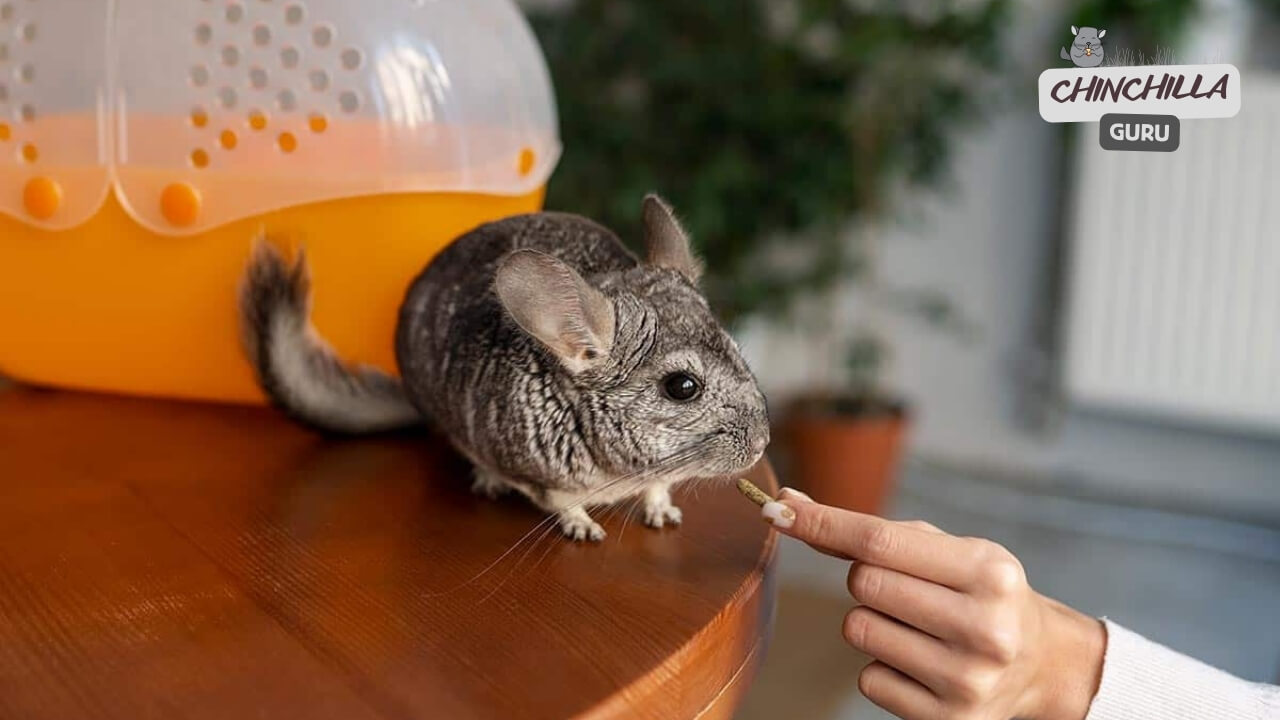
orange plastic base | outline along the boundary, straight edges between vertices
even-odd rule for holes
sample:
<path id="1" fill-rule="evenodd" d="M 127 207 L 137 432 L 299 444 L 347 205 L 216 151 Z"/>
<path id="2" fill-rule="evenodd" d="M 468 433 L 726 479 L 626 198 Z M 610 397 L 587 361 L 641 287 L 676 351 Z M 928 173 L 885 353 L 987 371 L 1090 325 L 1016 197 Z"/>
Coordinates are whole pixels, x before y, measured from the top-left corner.
<path id="1" fill-rule="evenodd" d="M 243 220 L 191 237 L 153 235 L 133 221 L 111 194 L 98 214 L 86 224 L 65 232 L 40 231 L 12 218 L 0 216 L 0 372 L 28 383 L 131 394 L 254 403 L 263 402 L 239 345 L 237 294 L 252 241 L 262 231 L 305 245 L 312 270 L 314 298 L 313 318 L 318 330 L 345 359 L 395 371 L 393 340 L 398 308 L 408 284 L 438 251 L 459 235 L 486 221 L 541 208 L 543 191 L 524 196 L 506 197 L 463 194 L 412 194 L 359 197 L 295 207 Z"/>

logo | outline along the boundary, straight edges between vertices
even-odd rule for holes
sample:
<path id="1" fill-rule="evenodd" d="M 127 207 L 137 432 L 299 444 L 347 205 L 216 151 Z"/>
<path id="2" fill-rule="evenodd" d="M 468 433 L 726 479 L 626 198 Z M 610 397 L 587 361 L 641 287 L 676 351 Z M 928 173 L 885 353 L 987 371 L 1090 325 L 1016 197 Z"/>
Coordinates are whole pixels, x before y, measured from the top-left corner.
<path id="1" fill-rule="evenodd" d="M 1164 115 L 1110 114 L 1101 117 L 1099 124 L 1099 145 L 1106 150 L 1133 150 L 1153 152 L 1172 152 L 1178 148 L 1180 141 L 1180 124 L 1177 117 Z"/>
<path id="2" fill-rule="evenodd" d="M 1123 48 L 1109 54 L 1102 43 L 1108 32 L 1100 28 L 1071 26 L 1072 43 L 1059 49 L 1059 58 L 1072 62 L 1072 67 L 1051 68 L 1040 73 L 1038 84 L 1038 101 L 1041 118 L 1052 123 L 1099 122 L 1099 143 L 1104 149 L 1172 152 L 1181 145 L 1180 119 L 1230 118 L 1239 114 L 1242 93 L 1241 78 L 1237 68 L 1229 64 L 1181 65 L 1126 65 L 1115 62 L 1133 56 Z"/>
<path id="3" fill-rule="evenodd" d="M 1039 79 L 1039 106 L 1041 117 L 1050 122 L 1090 122 L 1099 120 L 1104 114 L 1123 113 L 1172 115 L 1184 119 L 1233 117 L 1240 111 L 1241 85 L 1239 72 L 1232 64 L 1211 65 L 1115 66 L 1092 68 L 1065 68 L 1044 70 Z"/>
<path id="4" fill-rule="evenodd" d="M 1064 46 L 1060 51 L 1060 59 L 1069 59 L 1078 67 L 1096 67 L 1102 64 L 1104 59 L 1104 50 L 1100 41 L 1106 34 L 1106 30 L 1101 30 L 1091 27 L 1084 27 L 1077 29 L 1076 26 L 1071 26 L 1071 32 L 1074 37 L 1070 51 Z"/>

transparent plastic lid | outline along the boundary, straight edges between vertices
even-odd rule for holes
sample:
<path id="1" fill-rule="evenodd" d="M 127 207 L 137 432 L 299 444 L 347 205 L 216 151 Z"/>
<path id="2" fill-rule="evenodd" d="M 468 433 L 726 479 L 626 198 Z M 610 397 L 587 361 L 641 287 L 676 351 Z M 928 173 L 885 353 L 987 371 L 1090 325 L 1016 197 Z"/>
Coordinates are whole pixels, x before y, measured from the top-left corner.
<path id="1" fill-rule="evenodd" d="M 282 207 L 335 198 L 396 192 L 471 192 L 502 195 L 526 194 L 545 184 L 561 152 L 552 88 L 543 57 L 525 20 L 509 0 L 0 0 L 0 211 L 50 229 L 73 227 L 93 216 L 112 187 L 136 221 L 159 233 L 191 233 Z"/>

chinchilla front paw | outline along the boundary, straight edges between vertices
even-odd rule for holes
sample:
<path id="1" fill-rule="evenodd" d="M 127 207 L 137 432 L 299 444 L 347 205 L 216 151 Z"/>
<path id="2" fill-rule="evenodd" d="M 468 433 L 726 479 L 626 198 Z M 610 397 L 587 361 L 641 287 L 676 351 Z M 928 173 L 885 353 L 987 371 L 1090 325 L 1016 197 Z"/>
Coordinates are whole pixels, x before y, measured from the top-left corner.
<path id="1" fill-rule="evenodd" d="M 597 523 L 584 511 L 580 509 L 561 512 L 559 521 L 561 529 L 565 536 L 576 541 L 583 541 L 600 542 L 606 537 L 606 533 L 602 526 Z"/>
<path id="2" fill-rule="evenodd" d="M 644 523 L 653 528 L 662 528 L 667 525 L 678 526 L 682 520 L 682 511 L 672 503 L 668 492 L 650 494 L 646 499 L 644 510 Z"/>
<path id="3" fill-rule="evenodd" d="M 510 486 L 497 477 L 483 470 L 476 469 L 474 473 L 474 479 L 471 488 L 472 492 L 478 495 L 482 495 L 490 499 L 496 499 L 510 491 Z"/>

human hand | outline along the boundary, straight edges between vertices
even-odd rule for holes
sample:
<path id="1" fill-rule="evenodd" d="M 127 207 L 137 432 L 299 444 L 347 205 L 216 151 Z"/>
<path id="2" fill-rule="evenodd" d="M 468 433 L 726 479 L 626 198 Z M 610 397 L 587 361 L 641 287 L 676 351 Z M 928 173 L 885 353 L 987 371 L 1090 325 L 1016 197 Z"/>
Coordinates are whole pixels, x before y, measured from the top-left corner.
<path id="1" fill-rule="evenodd" d="M 823 553 L 853 561 L 847 577 L 847 589 L 858 604 L 845 617 L 843 635 L 850 644 L 875 659 L 859 676 L 859 689 L 869 700 L 906 720 L 1082 720 L 1097 689 L 1105 643 L 1103 624 L 1032 590 L 1021 564 L 1007 549 L 986 539 L 952 536 L 922 521 L 898 522 L 818 504 L 799 492 L 784 488 L 778 501 L 764 505 L 763 515 L 781 532 L 799 539 Z"/>

